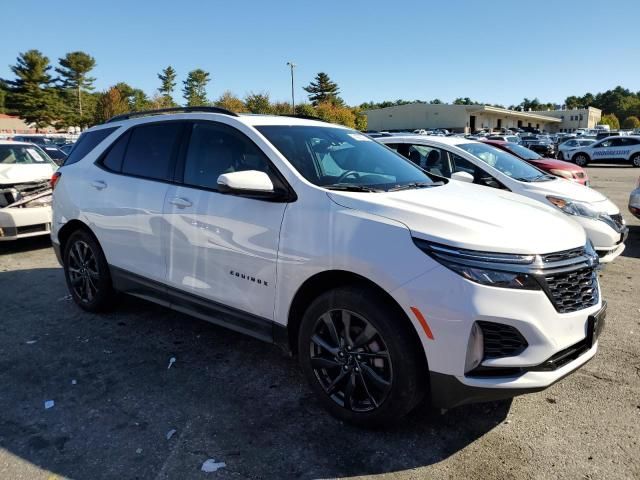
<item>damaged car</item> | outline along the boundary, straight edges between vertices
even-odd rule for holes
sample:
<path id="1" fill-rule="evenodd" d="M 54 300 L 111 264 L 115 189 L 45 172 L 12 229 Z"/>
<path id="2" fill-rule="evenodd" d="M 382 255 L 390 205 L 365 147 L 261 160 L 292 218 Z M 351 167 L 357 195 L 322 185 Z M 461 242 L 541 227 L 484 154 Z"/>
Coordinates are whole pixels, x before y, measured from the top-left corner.
<path id="1" fill-rule="evenodd" d="M 33 144 L 16 142 L 0 141 L 0 241 L 14 240 L 20 238 L 49 234 L 51 227 L 51 191 L 50 179 L 58 167 L 43 150 Z"/>

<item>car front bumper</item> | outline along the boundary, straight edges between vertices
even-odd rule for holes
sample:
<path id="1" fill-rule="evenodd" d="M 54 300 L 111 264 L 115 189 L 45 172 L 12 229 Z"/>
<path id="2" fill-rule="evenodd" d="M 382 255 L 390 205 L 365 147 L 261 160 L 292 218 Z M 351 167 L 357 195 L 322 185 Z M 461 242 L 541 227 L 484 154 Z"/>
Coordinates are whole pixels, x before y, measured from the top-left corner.
<path id="1" fill-rule="evenodd" d="M 547 388 L 581 366 L 594 356 L 597 350 L 597 342 L 588 342 L 591 317 L 602 309 L 601 298 L 594 305 L 571 313 L 559 313 L 543 290 L 525 290 L 490 287 L 471 282 L 444 267 L 437 268 L 413 280 L 392 294 L 403 305 L 408 305 L 407 314 L 412 320 L 421 338 L 426 355 L 432 384 L 432 401 L 442 409 L 473 402 L 510 397 Z M 509 326 L 516 329 L 526 341 L 527 345 L 519 354 L 497 358 L 484 358 L 480 365 L 482 372 L 478 370 L 465 371 L 470 336 L 474 322 L 488 322 Z M 576 354 L 565 363 L 548 366 L 553 359 L 565 352 Z M 420 323 L 416 322 L 413 307 L 421 312 L 431 335 L 426 333 Z"/>
<path id="2" fill-rule="evenodd" d="M 20 208 L 16 207 L 7 207 L 0 209 L 0 241 L 10 241 L 34 236 L 50 234 L 51 228 L 51 209 L 48 205 L 41 207 Z"/>
<path id="3" fill-rule="evenodd" d="M 608 224 L 601 220 L 575 216 L 574 219 L 582 225 L 588 237 L 591 241 L 600 259 L 600 263 L 609 263 L 619 256 L 625 249 L 625 242 L 628 235 L 628 227 L 625 226 L 618 231 Z"/>

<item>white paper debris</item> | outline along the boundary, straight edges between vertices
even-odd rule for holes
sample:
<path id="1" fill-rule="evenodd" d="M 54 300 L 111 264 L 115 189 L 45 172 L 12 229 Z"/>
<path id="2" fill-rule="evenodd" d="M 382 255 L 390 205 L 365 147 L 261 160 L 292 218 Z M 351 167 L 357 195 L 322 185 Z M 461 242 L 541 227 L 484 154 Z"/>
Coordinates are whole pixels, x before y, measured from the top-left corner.
<path id="1" fill-rule="evenodd" d="M 31 345 L 36 343 L 38 341 L 36 340 L 29 340 L 25 342 L 27 345 Z"/>
<path id="2" fill-rule="evenodd" d="M 68 301 L 72 299 L 72 296 L 70 295 L 65 295 L 65 296 L 58 298 L 57 301 Z"/>
<path id="3" fill-rule="evenodd" d="M 52 400 L 48 400 L 44 402 L 44 407 L 45 409 L 49 409 L 53 407 L 55 404 L 56 403 Z"/>
<path id="4" fill-rule="evenodd" d="M 171 430 L 167 432 L 166 437 L 167 440 L 170 440 L 172 436 L 176 433 L 176 431 L 175 429 L 171 429 Z"/>
<path id="5" fill-rule="evenodd" d="M 176 358 L 175 357 L 171 357 L 169 360 L 169 363 L 167 369 L 170 369 L 172 365 L 176 362 Z"/>
<path id="6" fill-rule="evenodd" d="M 143 450 L 141 449 L 143 448 L 138 448 L 137 450 L 136 448 L 136 453 L 139 454 L 141 454 Z"/>
<path id="7" fill-rule="evenodd" d="M 77 383 L 78 382 L 74 379 L 72 379 L 71 382 L 72 385 L 76 385 Z"/>
<path id="8" fill-rule="evenodd" d="M 214 459 L 207 459 L 203 464 L 201 468 L 202 471 L 208 473 L 215 472 L 219 469 L 226 467 L 226 463 L 222 462 L 217 463 Z"/>

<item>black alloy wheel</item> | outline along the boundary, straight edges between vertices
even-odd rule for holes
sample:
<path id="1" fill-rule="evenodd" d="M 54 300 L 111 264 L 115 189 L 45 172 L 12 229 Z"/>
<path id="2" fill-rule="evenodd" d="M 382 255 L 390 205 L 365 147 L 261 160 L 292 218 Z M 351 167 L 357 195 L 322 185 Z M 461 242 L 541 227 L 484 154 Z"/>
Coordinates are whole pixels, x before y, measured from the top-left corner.
<path id="1" fill-rule="evenodd" d="M 386 399 L 393 383 L 393 368 L 387 347 L 379 332 L 366 319 L 354 312 L 342 309 L 336 309 L 325 312 L 316 322 L 309 346 L 311 364 L 314 374 L 328 396 L 339 406 L 355 412 L 367 412 L 379 407 Z"/>
<path id="2" fill-rule="evenodd" d="M 72 234 L 64 245 L 63 262 L 67 285 L 73 299 L 80 307 L 88 311 L 95 312 L 105 310 L 111 307 L 114 294 L 109 268 L 103 253 L 97 241 L 88 231 L 78 230 Z"/>

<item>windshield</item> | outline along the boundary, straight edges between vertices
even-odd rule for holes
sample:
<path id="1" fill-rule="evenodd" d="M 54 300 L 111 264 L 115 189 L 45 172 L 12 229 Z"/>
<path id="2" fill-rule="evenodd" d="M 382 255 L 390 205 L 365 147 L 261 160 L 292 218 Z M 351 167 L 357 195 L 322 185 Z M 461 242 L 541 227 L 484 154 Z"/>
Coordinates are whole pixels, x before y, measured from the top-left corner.
<path id="1" fill-rule="evenodd" d="M 526 160 L 536 160 L 543 158 L 539 154 L 527 148 L 520 145 L 508 143 L 502 146 L 517 155 L 517 156 Z"/>
<path id="2" fill-rule="evenodd" d="M 0 145 L 0 164 L 55 164 L 47 154 L 35 145 Z"/>
<path id="3" fill-rule="evenodd" d="M 517 180 L 528 182 L 535 181 L 542 181 L 551 180 L 556 178 L 548 175 L 511 154 L 500 149 L 481 143 L 470 143 L 457 145 L 460 148 L 471 154 L 506 175 Z"/>
<path id="4" fill-rule="evenodd" d="M 342 128 L 309 126 L 271 126 L 256 127 L 307 180 L 316 185 L 336 189 L 386 191 L 404 186 L 422 187 L 440 185 L 435 182 L 421 169 L 400 155 L 357 131 Z"/>

